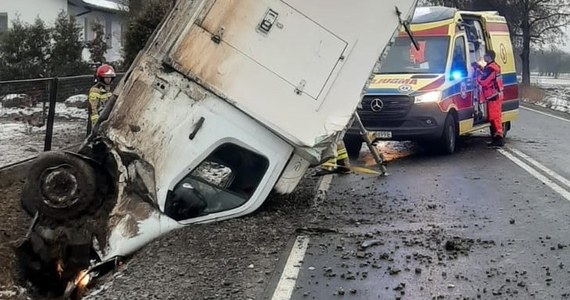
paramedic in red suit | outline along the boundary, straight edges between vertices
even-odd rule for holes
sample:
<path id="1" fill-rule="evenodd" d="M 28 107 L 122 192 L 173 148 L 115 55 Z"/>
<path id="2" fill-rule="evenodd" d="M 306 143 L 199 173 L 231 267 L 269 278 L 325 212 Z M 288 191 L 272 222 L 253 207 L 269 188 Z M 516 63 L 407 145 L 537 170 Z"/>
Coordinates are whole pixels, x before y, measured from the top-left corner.
<path id="1" fill-rule="evenodd" d="M 501 147 L 504 146 L 502 118 L 502 105 L 504 96 L 503 93 L 503 83 L 500 66 L 495 61 L 496 53 L 491 50 L 486 52 L 484 59 L 487 64 L 479 73 L 477 80 L 481 87 L 482 94 L 482 98 L 488 102 L 488 110 L 489 120 L 491 124 L 491 132 L 493 133 L 492 142 L 488 145 Z"/>

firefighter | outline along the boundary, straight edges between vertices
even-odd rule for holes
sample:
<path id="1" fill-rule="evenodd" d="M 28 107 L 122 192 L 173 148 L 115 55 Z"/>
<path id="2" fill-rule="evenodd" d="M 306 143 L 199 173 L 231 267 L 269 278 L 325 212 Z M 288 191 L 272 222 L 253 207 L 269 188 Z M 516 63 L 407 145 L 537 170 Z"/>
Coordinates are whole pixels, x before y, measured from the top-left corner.
<path id="1" fill-rule="evenodd" d="M 94 86 L 89 90 L 88 101 L 89 99 L 89 114 L 90 120 L 93 125 L 98 121 L 100 114 L 111 97 L 112 96 L 111 89 L 111 84 L 116 76 L 116 74 L 112 66 L 104 64 L 97 68 L 96 73 L 96 82 Z"/>
<path id="2" fill-rule="evenodd" d="M 343 141 L 337 142 L 336 156 L 330 159 L 319 167 L 323 170 L 317 174 L 320 175 L 327 173 L 334 173 L 347 174 L 351 172 L 350 165 L 349 157 Z"/>
<path id="3" fill-rule="evenodd" d="M 496 54 L 494 51 L 490 50 L 485 53 L 484 59 L 486 63 L 486 66 L 480 70 L 477 80 L 481 88 L 482 98 L 486 100 L 488 104 L 488 109 L 489 121 L 491 125 L 492 140 L 489 146 L 500 147 L 504 146 L 502 119 L 503 87 L 504 87 L 501 72 L 500 66 L 495 62 Z"/>

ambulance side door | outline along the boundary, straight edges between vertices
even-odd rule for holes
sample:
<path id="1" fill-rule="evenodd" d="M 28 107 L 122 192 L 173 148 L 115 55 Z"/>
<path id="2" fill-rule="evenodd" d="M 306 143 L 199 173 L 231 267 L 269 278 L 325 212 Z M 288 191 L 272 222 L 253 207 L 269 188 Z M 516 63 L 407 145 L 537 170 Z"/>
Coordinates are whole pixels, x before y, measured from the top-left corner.
<path id="1" fill-rule="evenodd" d="M 450 72 L 450 78 L 452 85 L 450 93 L 453 100 L 453 103 L 457 110 L 460 133 L 466 132 L 473 127 L 473 79 L 473 73 L 468 66 L 470 66 L 470 61 L 468 53 L 467 38 L 464 33 L 455 36 L 453 42 Z"/>

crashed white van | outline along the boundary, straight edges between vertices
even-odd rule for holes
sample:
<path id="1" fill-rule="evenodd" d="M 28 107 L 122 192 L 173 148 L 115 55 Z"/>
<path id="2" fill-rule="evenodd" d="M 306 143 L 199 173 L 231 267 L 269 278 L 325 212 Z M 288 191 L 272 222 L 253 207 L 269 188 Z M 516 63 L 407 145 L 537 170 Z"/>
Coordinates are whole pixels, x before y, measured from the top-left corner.
<path id="1" fill-rule="evenodd" d="M 285 194 L 293 190 L 309 166 L 318 164 L 330 156 L 360 101 L 375 64 L 392 36 L 414 11 L 416 0 L 197 0 L 178 2 L 137 59 L 115 92 L 115 97 L 102 115 L 93 133 L 77 153 L 52 152 L 42 155 L 31 169 L 22 198 L 25 209 L 36 217 L 28 241 L 22 248 L 28 250 L 25 259 L 41 262 L 42 272 L 68 279 L 90 266 L 90 260 L 104 262 L 130 254 L 148 242 L 170 231 L 193 223 L 208 222 L 241 216 L 253 212 L 262 204 L 272 189 Z"/>

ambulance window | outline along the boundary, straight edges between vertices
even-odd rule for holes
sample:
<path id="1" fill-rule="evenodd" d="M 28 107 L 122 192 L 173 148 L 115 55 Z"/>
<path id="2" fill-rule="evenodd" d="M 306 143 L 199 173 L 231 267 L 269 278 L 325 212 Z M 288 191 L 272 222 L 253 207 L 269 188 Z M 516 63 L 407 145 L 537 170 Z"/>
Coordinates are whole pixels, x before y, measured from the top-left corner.
<path id="1" fill-rule="evenodd" d="M 450 41 L 448 36 L 415 36 L 419 46 L 419 50 L 415 48 L 408 37 L 397 37 L 389 48 L 381 66 L 377 73 L 382 74 L 443 74 L 448 64 L 447 58 L 449 54 L 448 50 Z"/>
<path id="2" fill-rule="evenodd" d="M 243 205 L 251 198 L 265 174 L 269 165 L 267 158 L 236 145 L 227 143 L 219 147 L 175 186 L 168 194 L 165 206 L 165 214 L 178 221 L 190 219 L 196 217 L 233 209 Z"/>
<path id="3" fill-rule="evenodd" d="M 456 72 L 461 72 L 462 76 L 467 76 L 466 55 L 466 46 L 464 37 L 459 37 L 455 39 L 455 44 L 452 59 L 451 72 L 452 74 Z"/>

